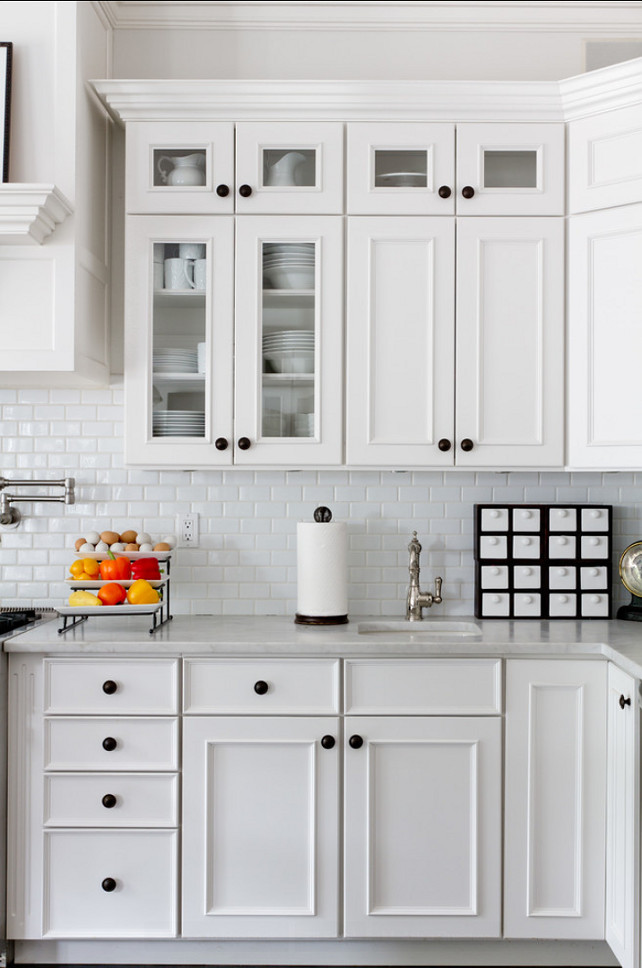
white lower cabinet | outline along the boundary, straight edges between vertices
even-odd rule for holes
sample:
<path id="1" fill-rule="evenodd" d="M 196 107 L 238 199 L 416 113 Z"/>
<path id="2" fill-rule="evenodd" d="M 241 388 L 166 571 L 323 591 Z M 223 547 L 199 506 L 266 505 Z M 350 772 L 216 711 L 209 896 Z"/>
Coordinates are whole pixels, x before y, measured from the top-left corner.
<path id="1" fill-rule="evenodd" d="M 187 717 L 184 724 L 183 797 L 183 937 L 191 938 L 309 938 L 336 937 L 338 930 L 339 721 L 334 717 Z"/>
<path id="2" fill-rule="evenodd" d="M 345 933 L 346 937 L 501 937 L 501 719 L 476 717 L 390 717 L 350 717 L 346 718 L 345 793 Z"/>
<path id="3" fill-rule="evenodd" d="M 507 660 L 506 681 L 504 932 L 508 938 L 604 939 L 605 815 L 606 775 L 606 664 L 600 661 L 582 660 Z"/>

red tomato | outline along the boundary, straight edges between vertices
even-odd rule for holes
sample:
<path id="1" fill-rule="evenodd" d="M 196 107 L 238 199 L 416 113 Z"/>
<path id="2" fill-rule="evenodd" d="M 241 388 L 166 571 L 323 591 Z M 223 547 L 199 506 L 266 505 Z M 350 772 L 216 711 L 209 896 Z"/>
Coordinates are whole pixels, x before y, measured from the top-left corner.
<path id="1" fill-rule="evenodd" d="M 98 598 L 102 601 L 103 605 L 111 606 L 120 604 L 126 599 L 127 595 L 126 589 L 120 584 L 112 582 L 101 587 L 97 594 Z"/>

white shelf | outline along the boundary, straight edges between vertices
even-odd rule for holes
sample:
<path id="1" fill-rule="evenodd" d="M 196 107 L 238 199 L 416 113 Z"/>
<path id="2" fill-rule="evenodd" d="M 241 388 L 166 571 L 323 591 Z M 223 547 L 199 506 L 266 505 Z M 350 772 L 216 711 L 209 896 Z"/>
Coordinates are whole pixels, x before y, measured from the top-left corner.
<path id="1" fill-rule="evenodd" d="M 8 183 L 0 185 L 0 244 L 42 244 L 73 210 L 72 205 L 54 185 L 18 183 Z"/>

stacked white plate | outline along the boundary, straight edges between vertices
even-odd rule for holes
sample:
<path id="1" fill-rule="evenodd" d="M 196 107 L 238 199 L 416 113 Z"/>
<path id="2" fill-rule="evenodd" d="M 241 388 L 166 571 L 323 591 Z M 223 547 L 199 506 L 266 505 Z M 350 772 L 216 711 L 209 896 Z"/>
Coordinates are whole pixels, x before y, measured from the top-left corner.
<path id="1" fill-rule="evenodd" d="M 314 373 L 314 333 L 309 331 L 292 330 L 263 335 L 263 356 L 269 363 L 273 372 L 280 373 Z"/>
<path id="2" fill-rule="evenodd" d="M 163 373 L 192 373 L 198 371 L 198 359 L 196 351 L 190 351 L 178 348 L 159 348 L 154 350 L 153 355 L 153 371 Z"/>
<path id="3" fill-rule="evenodd" d="M 174 411 L 159 411 L 153 413 L 153 433 L 155 437 L 170 436 L 184 436 L 203 437 L 205 432 L 205 413 L 200 411 L 191 411 L 178 410 Z"/>
<path id="4" fill-rule="evenodd" d="M 263 268 L 264 284 L 274 288 L 295 289 L 310 289 L 314 287 L 315 267 L 315 247 L 313 243 L 265 243 L 263 247 Z"/>

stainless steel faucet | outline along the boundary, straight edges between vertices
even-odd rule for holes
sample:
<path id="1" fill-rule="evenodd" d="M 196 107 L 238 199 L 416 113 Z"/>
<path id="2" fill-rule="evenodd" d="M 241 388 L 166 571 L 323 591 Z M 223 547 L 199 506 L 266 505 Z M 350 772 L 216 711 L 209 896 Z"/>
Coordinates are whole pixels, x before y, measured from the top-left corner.
<path id="1" fill-rule="evenodd" d="M 422 547 L 417 538 L 417 532 L 413 531 L 413 536 L 408 546 L 410 555 L 409 564 L 410 583 L 408 589 L 406 603 L 406 620 L 411 621 L 419 621 L 423 620 L 422 610 L 435 604 L 440 604 L 442 600 L 441 593 L 442 577 L 435 578 L 435 593 L 421 593 L 419 580 L 420 570 L 420 555 Z"/>

